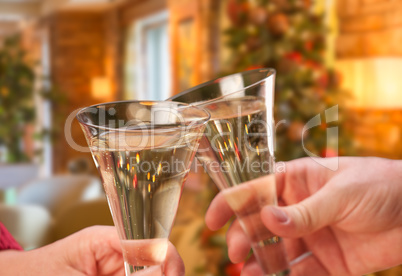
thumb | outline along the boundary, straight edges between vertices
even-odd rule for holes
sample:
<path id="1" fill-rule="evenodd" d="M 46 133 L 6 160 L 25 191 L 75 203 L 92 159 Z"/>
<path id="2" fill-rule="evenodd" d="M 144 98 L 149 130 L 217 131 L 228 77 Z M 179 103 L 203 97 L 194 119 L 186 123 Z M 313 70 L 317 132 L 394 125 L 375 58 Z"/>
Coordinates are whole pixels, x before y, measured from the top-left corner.
<path id="1" fill-rule="evenodd" d="M 341 208 L 341 203 L 334 195 L 330 196 L 328 192 L 323 189 L 315 194 L 296 204 L 284 207 L 270 206 L 265 206 L 261 211 L 261 218 L 264 224 L 270 231 L 279 236 L 289 238 L 297 238 L 314 232 L 324 227 L 335 223 L 340 212 Z"/>

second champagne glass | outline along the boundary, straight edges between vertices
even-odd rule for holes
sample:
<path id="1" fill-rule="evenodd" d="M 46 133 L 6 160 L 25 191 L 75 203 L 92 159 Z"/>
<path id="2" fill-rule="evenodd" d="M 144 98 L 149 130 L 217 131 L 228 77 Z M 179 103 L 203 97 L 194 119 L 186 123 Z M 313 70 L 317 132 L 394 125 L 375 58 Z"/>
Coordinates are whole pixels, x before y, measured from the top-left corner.
<path id="1" fill-rule="evenodd" d="M 265 275 L 286 275 L 290 273 L 289 266 L 282 239 L 269 232 L 262 223 L 259 213 L 262 207 L 266 205 L 277 205 L 277 199 L 275 181 L 274 142 L 274 123 L 273 112 L 275 71 L 271 69 L 257 69 L 217 79 L 190 89 L 173 97 L 170 100 L 188 103 L 207 109 L 211 115 L 211 119 L 206 128 L 204 137 L 201 141 L 197 156 L 214 182 L 222 192 L 227 202 L 235 213 L 243 229 L 250 239 L 254 254 Z"/>
<path id="2" fill-rule="evenodd" d="M 184 182 L 206 124 L 210 116 L 205 110 L 179 103 L 170 102 L 117 102 L 97 105 L 82 109 L 77 116 L 100 174 L 114 223 L 120 236 L 123 253 L 126 276 L 130 275 L 134 272 L 150 266 L 159 266 L 162 270 L 162 265 L 165 260 L 168 244 L 168 240 L 177 210 Z"/>

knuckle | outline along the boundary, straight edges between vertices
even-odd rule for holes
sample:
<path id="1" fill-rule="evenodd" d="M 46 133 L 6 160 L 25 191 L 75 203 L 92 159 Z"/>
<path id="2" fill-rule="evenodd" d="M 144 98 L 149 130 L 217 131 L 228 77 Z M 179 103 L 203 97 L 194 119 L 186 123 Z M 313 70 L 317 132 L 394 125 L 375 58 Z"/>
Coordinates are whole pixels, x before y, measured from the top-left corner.
<path id="1" fill-rule="evenodd" d="M 301 203 L 296 205 L 296 210 L 298 214 L 299 223 L 298 224 L 303 227 L 306 231 L 310 231 L 313 230 L 314 226 L 314 220 L 312 215 L 310 211 L 305 204 Z"/>

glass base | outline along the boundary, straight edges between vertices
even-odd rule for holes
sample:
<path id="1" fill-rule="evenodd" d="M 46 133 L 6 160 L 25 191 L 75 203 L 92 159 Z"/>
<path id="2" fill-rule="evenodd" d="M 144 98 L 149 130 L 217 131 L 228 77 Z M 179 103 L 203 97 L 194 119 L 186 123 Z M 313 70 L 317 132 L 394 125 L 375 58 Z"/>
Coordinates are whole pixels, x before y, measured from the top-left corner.
<path id="1" fill-rule="evenodd" d="M 143 270 L 147 268 L 147 266 L 135 266 L 128 264 L 130 263 L 124 262 L 125 270 L 125 274 L 126 276 L 130 276 L 134 273 L 138 271 Z"/>
<path id="2" fill-rule="evenodd" d="M 125 275 L 128 276 L 132 276 L 133 274 L 133 272 L 135 276 L 135 272 L 142 271 L 140 270 L 148 269 L 147 271 L 149 270 L 150 275 L 164 275 L 162 269 L 162 265 L 144 266 L 135 266 L 131 265 L 127 262 L 124 262 L 125 271 Z"/>
<path id="3" fill-rule="evenodd" d="M 260 247 L 264 247 L 268 245 L 271 245 L 279 243 L 283 240 L 280 237 L 276 236 L 263 240 L 259 241 L 256 243 L 255 242 L 255 246 Z"/>
<path id="4" fill-rule="evenodd" d="M 125 271 L 125 275 L 128 276 L 129 276 L 133 273 L 138 271 L 141 270 L 145 269 L 147 267 L 141 266 L 142 267 L 137 266 L 133 266 L 128 263 L 129 262 L 124 262 Z"/>
<path id="5" fill-rule="evenodd" d="M 271 236 L 271 237 L 254 242 L 252 245 L 253 252 L 256 259 L 265 275 L 270 276 L 281 276 L 290 274 L 289 265 L 285 251 L 284 245 L 282 239 L 277 236 Z"/>

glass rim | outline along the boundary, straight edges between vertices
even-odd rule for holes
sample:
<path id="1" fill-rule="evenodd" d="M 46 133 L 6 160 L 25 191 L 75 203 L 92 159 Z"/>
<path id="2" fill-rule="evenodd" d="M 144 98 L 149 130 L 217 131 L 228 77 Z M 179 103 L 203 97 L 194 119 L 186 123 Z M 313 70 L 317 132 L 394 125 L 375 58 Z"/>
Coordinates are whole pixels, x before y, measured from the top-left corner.
<path id="1" fill-rule="evenodd" d="M 135 132 L 151 131 L 155 131 L 155 129 L 150 128 L 151 124 L 147 124 L 145 129 L 140 127 L 136 129 L 122 129 L 115 127 L 103 126 L 97 125 L 92 123 L 84 122 L 78 116 L 82 114 L 87 110 L 94 108 L 98 108 L 104 106 L 116 104 L 144 103 L 153 103 L 149 105 L 162 104 L 170 105 L 173 104 L 178 104 L 184 108 L 194 108 L 201 111 L 205 114 L 205 118 L 199 118 L 192 120 L 190 125 L 185 125 L 182 123 L 173 124 L 173 123 L 164 124 L 164 126 L 174 126 L 177 128 L 183 129 L 188 127 L 193 128 L 206 124 L 210 119 L 211 115 L 204 107 L 196 106 L 181 102 L 165 101 L 143 100 L 124 100 L 122 101 L 115 101 L 96 104 L 82 108 L 79 110 L 75 116 L 79 123 L 86 126 L 95 128 L 107 131 Z M 165 132 L 169 132 L 172 130 L 166 129 L 164 131 L 160 130 L 158 131 Z"/>
<path id="2" fill-rule="evenodd" d="M 225 95 L 220 96 L 213 99 L 198 102 L 194 103 L 190 103 L 189 105 L 199 107 L 216 101 L 235 94 L 240 92 L 254 87 L 258 85 L 266 80 L 271 77 L 276 75 L 276 70 L 272 68 L 259 68 L 257 69 L 249 70 L 236 73 L 221 77 L 202 83 L 198 85 L 185 90 L 167 99 L 166 101 L 175 101 L 175 99 L 186 94 L 201 88 L 201 87 L 205 87 L 210 85 L 214 83 L 219 83 L 221 79 L 238 75 L 255 74 L 253 73 L 260 72 L 258 73 L 268 72 L 266 76 L 255 82 L 243 88 L 236 91 L 231 92 Z"/>

